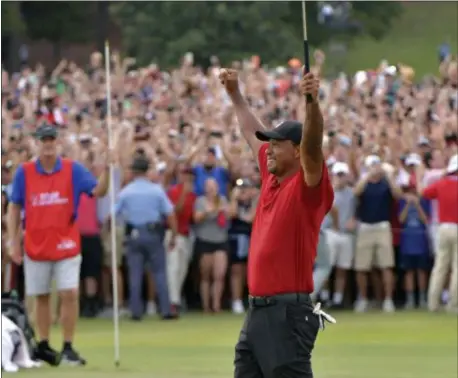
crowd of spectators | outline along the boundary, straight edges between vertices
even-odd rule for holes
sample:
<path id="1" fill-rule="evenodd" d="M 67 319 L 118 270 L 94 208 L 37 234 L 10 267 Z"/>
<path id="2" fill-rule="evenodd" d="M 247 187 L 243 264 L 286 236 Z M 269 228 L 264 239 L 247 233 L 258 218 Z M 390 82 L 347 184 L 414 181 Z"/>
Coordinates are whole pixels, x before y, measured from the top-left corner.
<path id="1" fill-rule="evenodd" d="M 448 162 L 457 153 L 458 65 L 450 55 L 430 71 L 438 73 L 421 79 L 410 66 L 382 61 L 379 67 L 329 79 L 325 78 L 325 54 L 316 50 L 312 70 L 323 77 L 320 98 L 325 120 L 324 154 L 334 181 L 340 221 L 337 225 L 327 218 L 323 224 L 336 272 L 320 294 L 322 300 L 338 307 L 355 304 L 355 310 L 366 311 L 373 297 L 387 311 L 394 310 L 383 299 L 395 297 L 404 307 L 425 306 L 428 281 L 436 250 L 434 228 L 437 223 L 437 212 L 428 200 L 418 197 L 418 191 L 444 175 Z M 135 59 L 111 55 L 112 124 L 117 162 L 114 180 L 116 193 L 130 180 L 129 166 L 134 155 L 144 155 L 151 162 L 148 177 L 164 187 L 177 209 L 181 239 L 177 244 L 177 252 L 168 264 L 170 296 L 175 305 L 201 306 L 205 311 L 218 311 L 228 303 L 234 313 L 244 312 L 246 266 L 251 225 L 255 212 L 260 180 L 256 159 L 241 136 L 230 101 L 218 79 L 220 61 L 212 56 L 210 67 L 205 70 L 193 64 L 193 53 L 186 53 L 178 69 L 164 71 L 157 64 L 138 68 Z M 5 212 L 13 175 L 18 165 L 34 157 L 36 152 L 35 128 L 45 122 L 59 128 L 59 143 L 62 155 L 80 161 L 96 175 L 100 172 L 108 144 L 106 82 L 102 53 L 93 52 L 86 68 L 63 59 L 51 73 L 39 64 L 34 67 L 25 64 L 19 72 L 12 74 L 2 70 L 2 216 Z M 109 315 L 112 301 L 111 278 L 111 243 L 106 220 L 110 210 L 109 197 L 98 200 L 87 198 L 81 199 L 78 216 L 82 240 L 82 316 Z M 305 120 L 305 102 L 298 90 L 302 64 L 296 59 L 274 68 L 263 66 L 258 55 L 249 60 L 231 63 L 239 72 L 244 95 L 253 110 L 266 126 L 272 127 L 287 119 Z M 125 280 L 126 272 L 123 262 L 123 219 L 118 219 L 117 241 L 119 298 L 122 314 L 126 312 Z M 7 246 L 2 234 L 2 288 L 21 287 L 20 270 L 8 261 Z M 154 286 L 150 273 L 145 272 L 145 309 L 148 314 L 156 313 Z M 364 226 L 364 219 L 374 218 L 384 224 L 376 229 Z M 368 190 L 367 181 L 377 184 L 383 182 L 389 190 Z M 218 215 L 201 222 L 198 214 L 205 209 Z M 97 303 L 85 302 L 84 297 L 96 293 L 101 297 Z M 413 229 L 414 237 L 403 237 L 405 229 Z"/>

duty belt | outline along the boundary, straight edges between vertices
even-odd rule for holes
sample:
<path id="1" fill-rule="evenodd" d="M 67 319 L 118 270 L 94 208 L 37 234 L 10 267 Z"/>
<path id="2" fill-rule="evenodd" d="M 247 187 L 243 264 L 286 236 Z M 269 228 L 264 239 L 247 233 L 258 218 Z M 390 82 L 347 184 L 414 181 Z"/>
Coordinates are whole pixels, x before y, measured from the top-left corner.
<path id="1" fill-rule="evenodd" d="M 162 231 L 164 227 L 161 223 L 157 222 L 151 222 L 141 225 L 135 225 L 128 223 L 126 223 L 125 228 L 125 234 L 126 236 L 130 236 L 134 230 L 138 230 L 137 231 L 141 229 L 145 230 L 145 229 L 150 232 L 157 232 Z"/>

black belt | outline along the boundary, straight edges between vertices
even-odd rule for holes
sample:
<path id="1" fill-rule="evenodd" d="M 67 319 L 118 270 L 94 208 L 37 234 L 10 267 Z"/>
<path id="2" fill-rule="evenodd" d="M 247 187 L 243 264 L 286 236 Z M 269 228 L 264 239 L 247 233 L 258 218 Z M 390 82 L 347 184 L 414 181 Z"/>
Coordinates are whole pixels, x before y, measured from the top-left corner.
<path id="1" fill-rule="evenodd" d="M 155 232 L 162 231 L 164 228 L 162 223 L 158 222 L 152 223 L 154 222 L 152 222 L 141 225 L 135 225 L 128 223 L 125 224 L 125 235 L 130 236 L 133 230 L 145 229 L 149 231 L 150 232 Z"/>
<path id="2" fill-rule="evenodd" d="M 272 296 L 249 296 L 249 304 L 250 308 L 271 306 L 280 303 L 304 303 L 312 305 L 312 302 L 309 294 L 305 293 L 286 293 L 284 294 L 280 294 Z"/>

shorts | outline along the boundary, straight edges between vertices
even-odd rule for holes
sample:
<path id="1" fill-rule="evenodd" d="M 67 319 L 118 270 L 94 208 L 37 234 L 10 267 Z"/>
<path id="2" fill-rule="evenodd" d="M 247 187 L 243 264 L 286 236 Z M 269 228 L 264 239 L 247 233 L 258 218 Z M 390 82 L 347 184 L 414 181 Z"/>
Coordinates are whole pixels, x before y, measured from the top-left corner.
<path id="1" fill-rule="evenodd" d="M 217 243 L 204 241 L 200 239 L 196 239 L 194 249 L 195 247 L 195 253 L 198 255 L 207 254 L 211 254 L 217 251 L 222 251 L 229 252 L 230 248 L 229 247 L 229 243 L 227 242 Z"/>
<path id="2" fill-rule="evenodd" d="M 239 234 L 234 235 L 229 235 L 230 258 L 232 264 L 242 264 L 247 262 L 248 254 L 250 239 L 249 235 Z"/>
<path id="3" fill-rule="evenodd" d="M 431 260 L 428 254 L 413 255 L 405 254 L 401 254 L 400 259 L 400 265 L 401 269 L 406 270 L 404 271 L 418 270 L 428 271 L 432 265 Z"/>
<path id="4" fill-rule="evenodd" d="M 335 230 L 326 230 L 327 241 L 330 250 L 331 260 L 331 265 L 338 268 L 347 270 L 351 268 L 353 263 L 353 259 L 354 241 L 353 235 L 334 231 Z"/>
<path id="5" fill-rule="evenodd" d="M 394 267 L 394 252 L 392 242 L 392 235 L 390 227 L 371 225 L 370 229 L 360 229 L 357 236 L 356 245 L 354 268 L 356 271 L 367 272 L 376 267 L 381 269 L 392 268 Z"/>
<path id="6" fill-rule="evenodd" d="M 81 254 L 76 256 L 62 260 L 56 261 L 36 261 L 31 259 L 26 255 L 24 258 L 24 270 L 25 288 L 26 296 L 33 296 L 49 294 L 51 293 L 52 280 L 54 280 L 57 291 L 71 290 L 79 288 L 80 278 L 80 271 L 82 258 Z"/>
<path id="7" fill-rule="evenodd" d="M 100 277 L 102 266 L 103 252 L 103 248 L 101 239 L 100 235 L 81 235 L 81 253 L 82 257 L 81 272 L 81 279 L 88 278 L 96 278 Z"/>
<path id="8" fill-rule="evenodd" d="M 103 256 L 103 267 L 111 267 L 112 263 L 111 245 L 111 233 L 105 228 L 102 232 L 102 239 L 104 255 Z M 117 226 L 116 229 L 116 263 L 119 268 L 122 264 L 122 262 L 124 251 L 124 242 L 125 230 L 123 226 Z"/>

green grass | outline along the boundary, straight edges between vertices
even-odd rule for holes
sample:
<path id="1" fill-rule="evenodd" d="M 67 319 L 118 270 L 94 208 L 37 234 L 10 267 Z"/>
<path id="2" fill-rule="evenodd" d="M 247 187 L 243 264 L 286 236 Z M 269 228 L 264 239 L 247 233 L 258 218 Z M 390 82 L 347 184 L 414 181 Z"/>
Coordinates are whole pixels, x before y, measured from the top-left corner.
<path id="1" fill-rule="evenodd" d="M 29 376 L 35 378 L 129 378 L 226 378 L 232 376 L 233 349 L 244 318 L 225 314 L 218 316 L 206 316 L 191 313 L 177 322 L 165 322 L 150 320 L 134 324 L 124 319 L 120 326 L 121 348 L 121 366 L 116 369 L 113 362 L 113 335 L 111 322 L 106 320 L 82 321 L 79 326 L 76 346 L 89 362 L 85 368 L 59 367 L 20 372 L 19 376 Z M 457 318 L 447 314 L 434 315 L 423 313 L 400 313 L 393 315 L 374 313 L 355 315 L 351 313 L 335 313 L 338 325 L 330 325 L 320 334 L 313 357 L 315 375 L 320 378 L 457 378 Z M 61 342 L 58 329 L 54 329 L 53 342 L 56 347 Z"/>
<path id="2" fill-rule="evenodd" d="M 417 71 L 416 79 L 420 78 L 424 75 L 438 72 L 437 48 L 441 43 L 448 41 L 456 55 L 458 44 L 458 7 L 456 2 L 429 1 L 427 2 L 404 2 L 404 12 L 394 23 L 391 29 L 381 41 L 376 41 L 366 38 L 361 38 L 355 41 L 349 48 L 348 54 L 345 60 L 345 65 L 350 73 L 362 69 L 376 68 L 382 59 L 386 59 L 393 64 L 400 62 L 411 66 Z"/>

